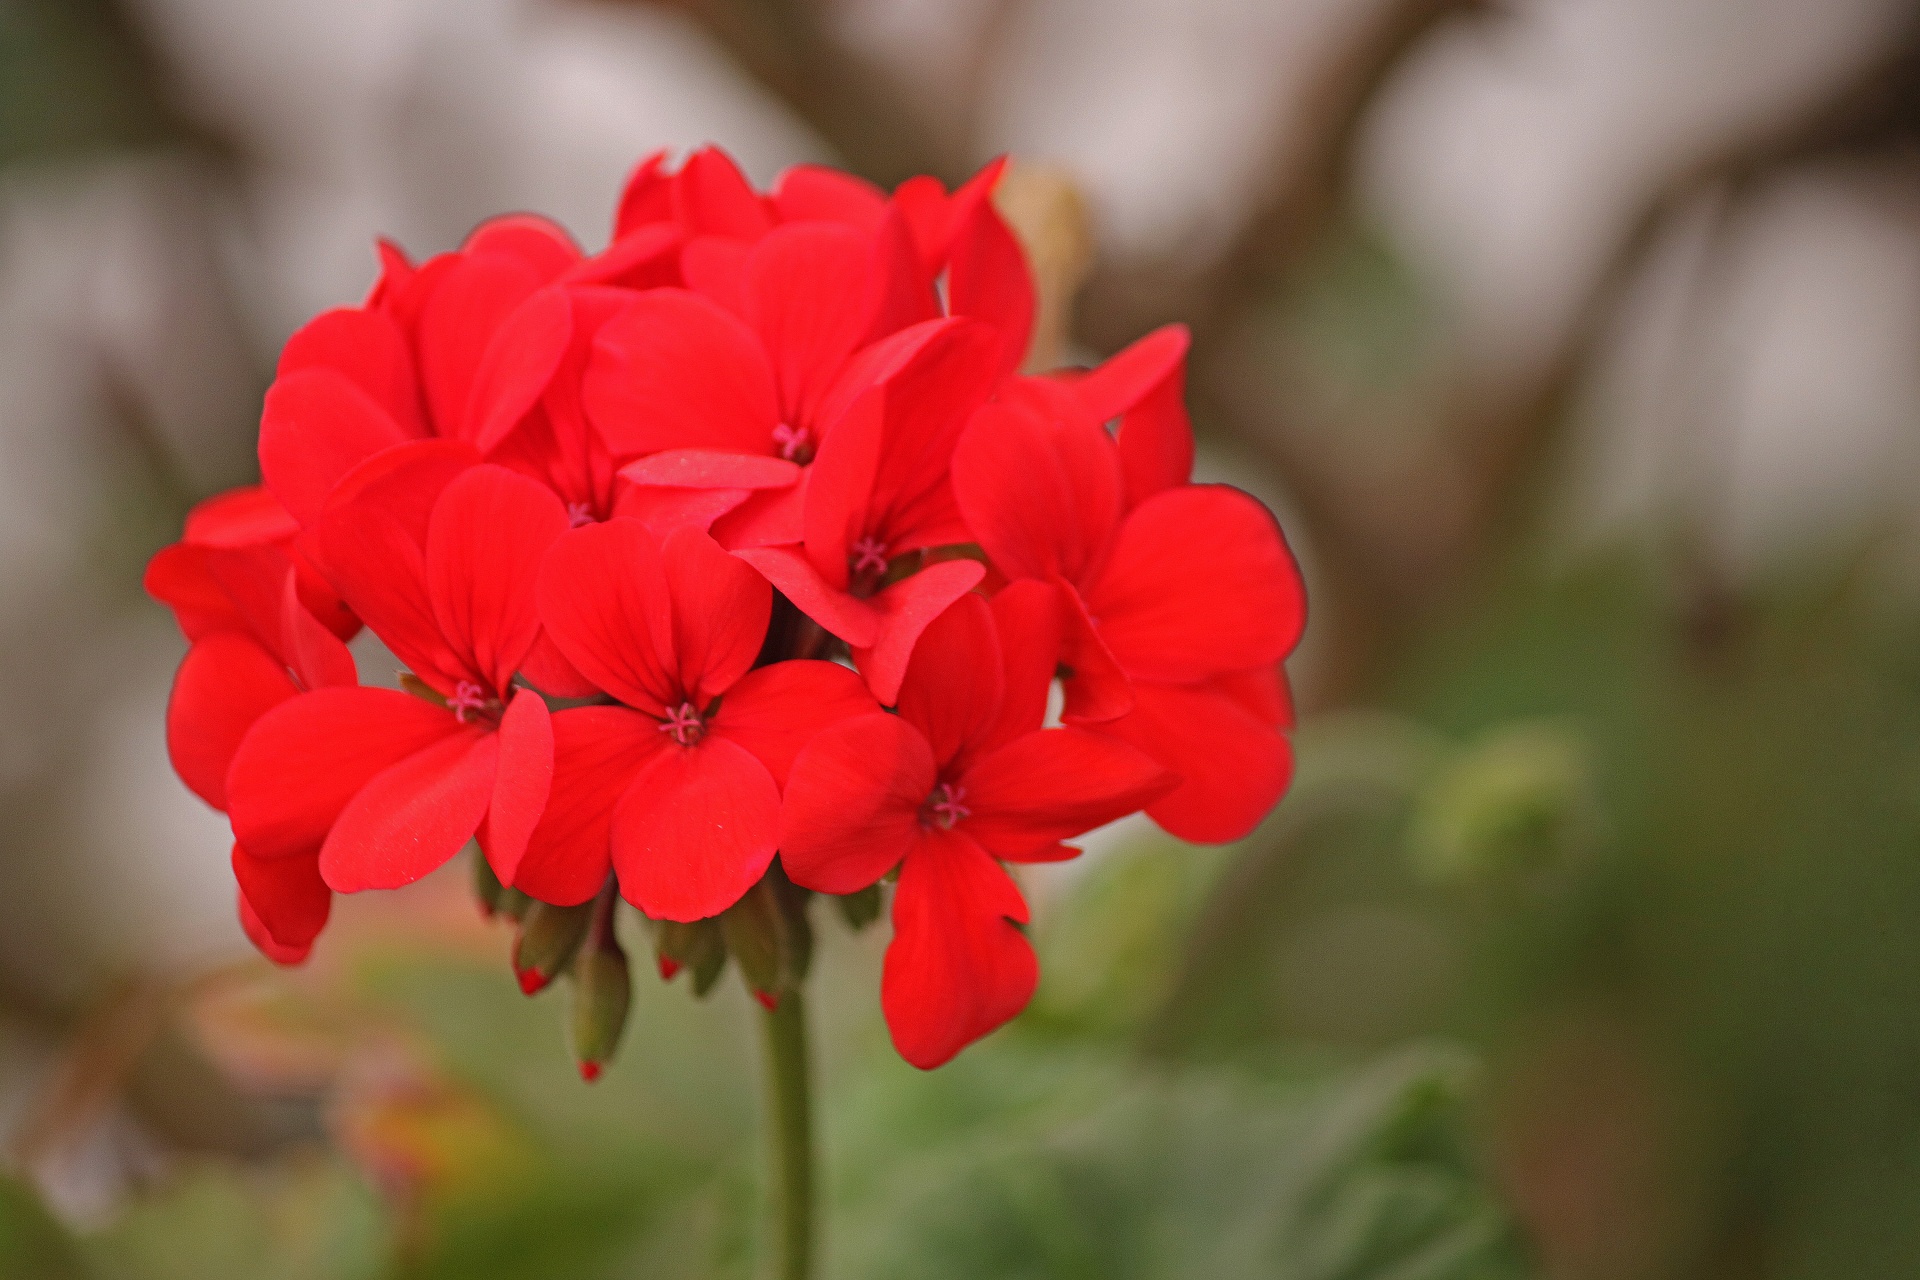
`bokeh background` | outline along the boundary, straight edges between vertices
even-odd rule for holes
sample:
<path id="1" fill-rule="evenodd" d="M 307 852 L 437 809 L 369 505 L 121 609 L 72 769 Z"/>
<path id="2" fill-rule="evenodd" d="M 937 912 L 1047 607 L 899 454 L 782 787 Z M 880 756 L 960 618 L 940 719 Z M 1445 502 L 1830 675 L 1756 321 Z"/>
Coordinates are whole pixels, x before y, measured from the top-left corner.
<path id="1" fill-rule="evenodd" d="M 1194 327 L 1191 397 L 1206 472 L 1268 499 L 1308 569 L 1314 616 L 1293 672 L 1303 715 L 1294 793 L 1251 840 L 1202 851 L 1123 823 L 1078 862 L 1029 879 L 1045 981 L 1027 1016 L 931 1076 L 891 1055 L 874 999 L 884 924 L 857 936 L 822 915 L 815 979 L 832 1277 L 1185 1277 L 1415 1280 L 1909 1277 L 1920 1273 L 1920 10 L 1904 0 L 0 0 L 0 1276 L 30 1278 L 749 1277 L 761 1263 L 756 1049 L 748 1001 L 731 979 L 704 1004 L 644 976 L 621 1058 L 594 1089 L 573 1076 L 558 994 L 524 1001 L 456 868 L 400 895 L 343 903 L 308 969 L 285 976 L 251 959 L 233 919 L 224 825 L 170 776 L 161 713 L 181 642 L 138 578 L 192 500 L 253 477 L 252 431 L 277 346 L 309 314 L 363 295 L 378 234 L 425 255 L 502 209 L 543 210 L 598 248 L 627 168 L 645 151 L 719 141 L 763 183 L 798 160 L 836 161 L 883 183 L 1017 157 L 1002 198 L 1045 283 L 1060 358 L 1087 363 L 1171 319 Z"/>

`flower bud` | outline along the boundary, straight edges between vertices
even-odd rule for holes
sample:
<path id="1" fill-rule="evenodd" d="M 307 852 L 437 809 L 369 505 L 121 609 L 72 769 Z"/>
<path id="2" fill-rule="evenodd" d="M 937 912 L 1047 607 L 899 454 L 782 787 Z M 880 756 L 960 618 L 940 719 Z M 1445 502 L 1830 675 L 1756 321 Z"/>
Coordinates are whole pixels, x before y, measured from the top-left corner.
<path id="1" fill-rule="evenodd" d="M 476 843 L 470 849 L 474 889 L 482 915 L 489 920 L 500 912 L 505 888 L 497 878 L 485 856 Z"/>
<path id="2" fill-rule="evenodd" d="M 657 921 L 655 935 L 656 955 L 663 980 L 670 980 L 683 968 L 691 970 L 694 995 L 703 997 L 710 991 L 723 971 L 727 958 L 727 948 L 720 922 L 714 918 L 689 923 Z"/>
<path id="3" fill-rule="evenodd" d="M 629 962 L 612 933 L 610 910 L 604 936 L 596 936 L 576 959 L 571 975 L 571 1026 L 573 1047 L 583 1079 L 590 1083 L 598 1079 L 603 1067 L 616 1052 L 630 1005 L 631 989 Z"/>
<path id="4" fill-rule="evenodd" d="M 727 948 L 738 963 L 748 988 L 763 1005 L 773 1009 L 784 992 L 796 988 L 804 977 L 810 959 L 811 933 L 804 916 L 804 895 L 775 867 L 730 909 L 720 917 Z"/>
<path id="5" fill-rule="evenodd" d="M 523 992 L 530 995 L 542 990 L 572 962 L 588 932 L 594 911 L 593 902 L 569 908 L 535 901 L 528 910 L 515 943 L 512 962 L 516 977 Z"/>
<path id="6" fill-rule="evenodd" d="M 837 896 L 833 900 L 846 923 L 856 932 L 861 931 L 878 918 L 882 907 L 881 887 L 877 883 L 855 893 Z"/>

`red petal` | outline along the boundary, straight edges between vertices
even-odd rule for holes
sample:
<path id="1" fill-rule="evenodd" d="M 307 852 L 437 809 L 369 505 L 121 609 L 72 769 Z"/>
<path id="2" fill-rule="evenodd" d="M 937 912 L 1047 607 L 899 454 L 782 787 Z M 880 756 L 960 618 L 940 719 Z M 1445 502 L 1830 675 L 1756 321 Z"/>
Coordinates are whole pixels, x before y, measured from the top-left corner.
<path id="1" fill-rule="evenodd" d="M 149 596 L 170 608 L 183 635 L 191 642 L 216 631 L 248 629 L 248 623 L 209 572 L 207 565 L 210 549 L 177 542 L 158 550 L 147 563 L 142 584 Z"/>
<path id="2" fill-rule="evenodd" d="M 697 449 L 677 449 L 657 453 L 626 465 L 618 474 L 637 485 L 708 489 L 739 489 L 756 490 L 785 488 L 797 482 L 802 470 L 793 463 L 761 453 L 734 453 Z"/>
<path id="3" fill-rule="evenodd" d="M 176 673 L 166 712 L 167 747 L 174 768 L 188 788 L 216 809 L 225 810 L 227 772 L 242 739 L 262 714 L 298 693 L 280 661 L 251 639 L 237 632 L 215 632 L 194 643 Z"/>
<path id="4" fill-rule="evenodd" d="M 275 382 L 266 395 L 258 447 L 259 460 L 266 485 L 303 526 L 312 523 L 335 484 L 364 459 L 409 438 L 388 412 L 340 374 L 324 369 L 305 369 Z"/>
<path id="5" fill-rule="evenodd" d="M 426 584 L 438 629 L 470 671 L 487 678 L 491 692 L 503 695 L 532 645 L 540 627 L 534 590 L 545 553 L 568 528 L 568 518 L 557 497 L 542 485 L 498 466 L 485 465 L 466 471 L 446 487 L 434 509 L 429 528 L 425 561 Z"/>
<path id="6" fill-rule="evenodd" d="M 1225 843 L 1249 835 L 1284 793 L 1294 768 L 1288 739 L 1253 715 L 1232 696 L 1204 685 L 1180 686 L 1141 683 L 1135 686 L 1136 708 L 1131 714 L 1099 727 L 1099 731 L 1131 743 L 1181 777 L 1180 786 L 1147 807 L 1147 814 L 1172 835 L 1198 843 Z"/>
<path id="7" fill-rule="evenodd" d="M 949 314 L 975 317 L 993 324 L 1001 333 L 1000 378 L 1016 373 L 1027 353 L 1036 305 L 1036 294 L 1024 251 L 991 202 L 982 200 L 959 229 L 952 248 L 948 281 Z"/>
<path id="8" fill-rule="evenodd" d="M 639 521 L 621 519 L 573 530 L 554 543 L 541 570 L 537 592 L 539 612 L 547 634 L 580 675 L 627 704 L 660 716 L 678 694 L 673 657 L 673 615 L 666 568 L 658 539 Z"/>
<path id="9" fill-rule="evenodd" d="M 319 874 L 316 860 L 309 858 L 258 859 L 247 852 L 240 844 L 232 846 L 231 865 L 245 904 L 278 951 L 299 952 L 292 962 L 304 957 L 306 950 L 323 929 L 330 914 L 332 895 Z M 265 948 L 261 948 L 280 963 L 289 963 Z"/>
<path id="10" fill-rule="evenodd" d="M 358 674 L 351 652 L 336 634 L 327 628 L 311 614 L 301 598 L 297 571 L 290 566 L 285 573 L 280 616 L 282 657 L 304 688 L 313 689 L 331 686 L 351 686 L 358 684 Z"/>
<path id="11" fill-rule="evenodd" d="M 412 883 L 447 862 L 472 838 L 485 816 L 495 788 L 499 750 L 498 736 L 474 725 L 447 736 L 374 776 L 341 811 L 321 848 L 319 862 L 322 878 L 337 892 L 397 888 Z"/>
<path id="12" fill-rule="evenodd" d="M 673 647 L 680 689 L 701 707 L 727 690 L 751 668 L 765 640 L 773 596 L 765 579 L 748 565 L 725 552 L 703 531 L 681 528 L 664 541 L 663 562 L 673 610 Z"/>
<path id="13" fill-rule="evenodd" d="M 925 833 L 903 865 L 893 904 L 894 938 L 887 951 L 882 978 L 882 1004 L 896 1048 L 907 1061 L 925 1070 L 944 1064 L 967 1045 L 1011 1019 L 1027 1005 L 1037 984 L 1038 970 L 1033 951 L 1017 925 L 1028 919 L 1025 902 L 1010 878 L 979 846 L 958 831 Z"/>
<path id="14" fill-rule="evenodd" d="M 197 504 L 187 513 L 182 541 L 207 548 L 238 548 L 289 542 L 299 531 L 299 525 L 281 503 L 263 486 L 244 486 L 223 492 Z"/>
<path id="15" fill-rule="evenodd" d="M 614 517 L 639 520 L 661 541 L 678 529 L 689 528 L 705 533 L 712 529 L 716 521 L 741 507 L 756 491 L 741 489 L 684 489 L 644 485 L 622 484 L 614 503 Z"/>
<path id="16" fill-rule="evenodd" d="M 822 443 L 809 473 L 804 519 L 807 556 L 825 580 L 844 591 L 849 580 L 848 549 L 868 528 L 869 502 L 880 459 L 885 422 L 886 398 L 878 387 L 856 401 Z"/>
<path id="17" fill-rule="evenodd" d="M 915 646 L 898 693 L 898 713 L 924 735 L 940 768 L 964 769 L 973 749 L 988 735 L 997 720 L 1005 686 L 1001 647 L 993 612 L 984 599 L 971 593 L 957 601 L 928 625 Z"/>
<path id="18" fill-rule="evenodd" d="M 1136 505 L 1156 492 L 1188 483 L 1192 470 L 1195 444 L 1185 406 L 1185 358 L 1191 340 L 1184 325 L 1170 325 L 1145 336 L 1073 384 L 1099 421 L 1121 418 L 1118 448 L 1125 476 L 1128 506 Z"/>
<path id="19" fill-rule="evenodd" d="M 465 255 L 497 254 L 516 259 L 532 271 L 543 283 L 561 275 L 577 263 L 582 255 L 565 230 L 546 218 L 528 214 L 510 214 L 490 219 L 474 229 L 460 248 Z"/>
<path id="20" fill-rule="evenodd" d="M 787 546 L 802 542 L 804 538 L 805 497 L 811 468 L 806 468 L 797 483 L 787 489 L 754 491 L 736 508 L 715 520 L 711 530 L 715 540 L 732 552 L 745 548 Z"/>
<path id="21" fill-rule="evenodd" d="M 1112 538 L 1121 511 L 1122 479 L 1113 443 L 1099 426 L 1078 418 L 1045 419 L 1021 406 L 994 404 L 980 410 L 958 444 L 951 464 L 955 495 L 968 524 L 996 566 L 1011 578 L 1049 578 L 1059 574 L 1077 585 L 1101 561 Z"/>
<path id="22" fill-rule="evenodd" d="M 353 609 L 406 665 L 445 694 L 450 692 L 472 673 L 464 658 L 450 647 L 435 616 L 428 585 L 424 544 L 428 535 L 427 516 L 471 453 L 461 446 L 435 441 L 415 443 L 373 459 L 343 482 L 314 521 L 313 544 L 328 575 Z"/>
<path id="23" fill-rule="evenodd" d="M 1020 860 L 1033 853 L 1049 854 L 1055 844 L 1134 812 L 1170 791 L 1177 780 L 1143 752 L 1116 739 L 1080 729 L 1064 728 L 1031 732 L 980 759 L 961 779 L 970 816 L 961 823 L 965 831 L 997 857 Z"/>
<path id="24" fill-rule="evenodd" d="M 862 342 L 871 342 L 941 315 L 940 300 L 935 290 L 933 276 L 924 266 L 909 224 L 899 210 L 889 207 L 871 233 L 869 244 L 867 326 Z"/>
<path id="25" fill-rule="evenodd" d="M 652 918 L 686 922 L 718 915 L 736 902 L 764 874 L 775 852 L 779 828 L 779 793 L 768 770 L 744 748 L 724 738 L 710 736 L 691 749 L 675 747 L 657 754 L 632 782 L 616 807 L 612 824 L 612 853 L 623 896 Z"/>
<path id="26" fill-rule="evenodd" d="M 820 730 L 848 718 L 877 712 L 879 708 L 857 674 L 832 662 L 789 659 L 749 672 L 728 690 L 719 710 L 710 723 L 710 731 L 742 745 L 766 766 L 778 786 L 784 787 L 795 756 Z"/>
<path id="27" fill-rule="evenodd" d="M 1284 729 L 1293 729 L 1297 722 L 1291 689 L 1284 664 L 1216 677 L 1211 683 L 1217 690 L 1230 695 L 1263 723 Z"/>
<path id="28" fill-rule="evenodd" d="M 745 291 L 747 313 L 771 357 L 784 420 L 793 425 L 816 424 L 820 406 L 842 366 L 866 334 L 872 318 L 869 238 L 848 227 L 826 223 L 805 223 L 780 228 L 765 236 L 755 248 L 746 266 Z"/>
<path id="29" fill-rule="evenodd" d="M 419 385 L 404 335 L 391 317 L 377 311 L 338 308 L 315 317 L 289 339 L 279 358 L 275 378 L 285 378 L 303 369 L 326 369 L 342 375 L 388 412 L 407 435 L 418 437 L 427 435 Z"/>
<path id="30" fill-rule="evenodd" d="M 1064 624 L 1059 589 L 1055 584 L 1027 580 L 1011 583 L 992 598 L 991 607 L 1003 652 L 1004 692 L 996 721 L 982 741 L 983 747 L 997 746 L 1041 727 L 1045 719 L 1050 691 L 1062 655 Z"/>
<path id="31" fill-rule="evenodd" d="M 839 223 L 865 231 L 874 227 L 887 212 L 887 198 L 881 190 L 862 179 L 825 166 L 802 164 L 788 169 L 777 182 L 771 202 L 782 221 L 823 221 Z"/>
<path id="32" fill-rule="evenodd" d="M 700 236 L 686 243 L 680 254 L 680 272 L 686 287 L 704 296 L 738 317 L 746 318 L 746 268 L 753 246 L 746 241 L 718 236 Z"/>
<path id="33" fill-rule="evenodd" d="M 670 220 L 673 216 L 672 179 L 664 173 L 668 152 L 663 149 L 652 153 L 641 160 L 630 174 L 622 193 L 617 212 L 614 235 L 616 241 L 624 239 L 637 229 L 648 224 Z"/>
<path id="34" fill-rule="evenodd" d="M 676 217 L 692 231 L 755 240 L 773 228 L 772 218 L 767 206 L 729 156 L 716 147 L 706 146 L 690 155 L 676 177 L 673 192 Z"/>
<path id="35" fill-rule="evenodd" d="M 733 554 L 756 569 L 800 610 L 831 633 L 857 647 L 872 644 L 879 638 L 882 617 L 876 601 L 858 600 L 824 579 L 808 557 L 788 547 L 743 548 Z"/>
<path id="36" fill-rule="evenodd" d="M 795 883 L 823 893 L 852 893 L 875 883 L 907 854 L 919 833 L 919 812 L 937 782 L 936 764 L 923 735 L 899 717 L 877 714 L 850 719 L 821 732 L 798 754 L 782 802 L 781 864 Z"/>
<path id="37" fill-rule="evenodd" d="M 1304 592 L 1297 569 L 1271 514 L 1254 498 L 1224 486 L 1186 486 L 1158 493 L 1137 507 L 1124 522 L 1107 566 L 1085 597 L 1107 647 L 1130 676 L 1149 680 L 1183 682 L 1279 662 L 1296 645 L 1304 622 Z"/>
<path id="38" fill-rule="evenodd" d="M 624 708 L 594 706 L 561 711 L 552 717 L 554 764 L 548 802 L 509 883 L 544 902 L 573 906 L 591 899 L 603 886 L 611 868 L 610 825 L 616 805 L 639 770 L 671 743 L 654 719 Z"/>
<path id="39" fill-rule="evenodd" d="M 904 332 L 918 336 L 899 361 L 880 371 L 886 386 L 886 441 L 872 489 L 872 508 L 893 511 L 943 486 L 957 443 L 974 413 L 992 391 L 997 338 L 990 326 L 962 320 L 948 320 Z M 971 533 L 959 541 L 972 541 Z"/>
<path id="40" fill-rule="evenodd" d="M 1055 580 L 1064 628 L 1061 658 L 1063 666 L 1064 720 L 1089 724 L 1109 721 L 1133 709 L 1132 682 L 1109 649 L 1078 591 L 1063 580 Z"/>
<path id="41" fill-rule="evenodd" d="M 536 690 L 552 698 L 588 698 L 602 691 L 579 673 L 561 652 L 543 628 L 521 666 L 521 677 Z"/>
<path id="42" fill-rule="evenodd" d="M 439 436 L 458 437 L 465 428 L 478 372 L 493 340 L 508 318 L 545 283 L 542 274 L 522 259 L 508 254 L 489 253 L 457 257 L 422 310 L 419 340 L 420 367 L 433 422 Z"/>
<path id="43" fill-rule="evenodd" d="M 532 295 L 504 320 L 492 336 L 474 375 L 459 435 L 484 453 L 492 449 L 516 426 L 537 403 L 566 355 L 573 334 L 573 310 L 565 292 L 550 287 Z"/>
<path id="44" fill-rule="evenodd" d="M 600 330 L 586 378 L 584 397 L 589 415 L 614 454 L 632 456 L 676 448 L 701 448 L 766 454 L 772 450 L 772 433 L 780 421 L 773 372 L 758 337 L 743 322 L 706 298 L 683 290 L 661 289 L 643 293 Z"/>
<path id="45" fill-rule="evenodd" d="M 227 802 L 236 838 L 259 858 L 314 856 L 343 806 L 376 774 L 460 729 L 450 713 L 426 701 L 391 690 L 355 687 L 316 690 L 285 701 L 263 714 L 242 740 L 226 779 Z"/>
<path id="46" fill-rule="evenodd" d="M 573 285 L 603 285 L 640 289 L 676 285 L 680 283 L 675 251 L 681 246 L 683 236 L 676 224 L 662 223 L 640 228 L 620 236 L 602 252 L 576 264 L 559 278 L 558 283 Z"/>
<path id="47" fill-rule="evenodd" d="M 482 834 L 483 849 L 497 878 L 504 884 L 512 884 L 531 835 L 547 804 L 554 771 L 554 733 L 548 708 L 538 693 L 523 688 L 514 695 L 503 717 L 497 737 L 499 754 L 494 786 Z"/>
<path id="48" fill-rule="evenodd" d="M 879 623 L 872 646 L 853 646 L 852 659 L 881 703 L 891 705 L 897 698 L 913 648 L 928 625 L 957 600 L 973 589 L 984 576 L 984 566 L 973 560 L 957 560 L 934 564 L 887 588 L 869 602 L 879 610 Z"/>

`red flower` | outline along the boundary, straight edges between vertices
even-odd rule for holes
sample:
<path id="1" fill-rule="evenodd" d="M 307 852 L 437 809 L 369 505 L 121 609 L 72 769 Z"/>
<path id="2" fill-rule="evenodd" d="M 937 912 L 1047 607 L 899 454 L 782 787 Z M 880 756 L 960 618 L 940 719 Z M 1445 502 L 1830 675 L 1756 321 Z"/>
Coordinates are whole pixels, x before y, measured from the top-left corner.
<path id="1" fill-rule="evenodd" d="M 367 458 L 403 442 L 432 437 L 460 440 L 487 454 L 505 446 L 511 463 L 524 470 L 542 468 L 568 503 L 582 503 L 606 514 L 611 465 L 592 458 L 578 399 L 578 369 L 601 322 L 625 294 L 602 287 L 631 279 L 633 264 L 583 258 L 564 232 L 539 219 L 515 216 L 483 224 L 457 253 L 441 255 L 416 269 L 391 247 L 384 247 L 385 270 L 366 306 L 324 313 L 295 334 L 283 352 L 263 413 L 258 455 L 266 485 L 304 527 L 313 521 L 336 483 Z M 513 442 L 508 438 L 536 415 L 552 440 Z M 663 240 L 652 248 L 656 256 L 675 247 Z"/>
<path id="2" fill-rule="evenodd" d="M 192 645 L 176 675 L 167 710 L 167 742 L 172 764 L 188 787 L 217 810 L 227 809 L 227 774 L 242 739 L 263 714 L 306 690 L 356 684 L 355 664 L 341 639 L 358 629 L 359 622 L 292 545 L 297 529 L 291 518 L 264 489 L 237 489 L 200 503 L 188 516 L 183 540 L 158 552 L 148 566 L 146 585 L 152 595 L 170 605 Z M 291 862 L 277 874 L 260 876 L 236 845 L 234 859 L 240 889 L 238 908 L 245 930 L 260 949 L 279 964 L 303 960 L 328 916 L 331 898 L 310 860 Z"/>
<path id="3" fill-rule="evenodd" d="M 755 566 L 803 612 L 850 646 L 854 660 L 880 702 L 893 703 L 914 644 L 928 623 L 980 581 L 985 570 L 973 559 L 948 560 L 910 572 L 924 550 L 972 542 L 948 483 L 948 459 L 972 409 L 992 386 L 995 334 L 985 325 L 949 321 L 922 345 L 907 365 L 861 395 L 836 426 L 811 469 L 805 493 L 803 540 L 796 545 L 739 549 L 737 554 Z"/>
<path id="4" fill-rule="evenodd" d="M 403 886 L 440 866 L 476 833 L 494 866 L 512 869 L 544 805 L 551 773 L 552 735 L 547 706 L 536 692 L 512 689 L 512 677 L 539 637 L 533 582 L 545 550 L 568 529 L 566 513 L 550 491 L 501 467 L 471 465 L 471 451 L 450 443 L 424 442 L 374 459 L 343 483 L 316 520 L 315 539 L 326 571 L 367 624 L 436 696 L 433 700 L 377 688 L 332 688 L 306 693 L 267 712 L 242 741 L 227 781 L 235 834 L 246 855 L 263 863 L 314 856 L 325 883 L 340 892 Z"/>
<path id="5" fill-rule="evenodd" d="M 558 648 L 586 678 L 621 704 L 563 710 L 554 716 L 556 761 L 551 803 L 519 865 L 502 870 L 502 879 L 545 901 L 571 905 L 593 897 L 613 869 L 625 898 L 654 919 L 689 921 L 716 915 L 737 901 L 766 871 L 777 844 L 780 791 L 795 753 L 822 726 L 875 708 L 854 674 L 826 661 L 787 661 L 753 670 L 767 631 L 772 596 L 766 582 L 697 529 L 681 529 L 661 541 L 640 520 L 620 519 L 568 533 L 550 551 L 539 584 L 539 613 Z"/>
<path id="6" fill-rule="evenodd" d="M 1270 696 L 1247 701 L 1222 690 L 1221 679 L 1273 671 L 1297 642 L 1304 623 L 1304 593 L 1296 567 L 1271 515 L 1253 498 L 1224 486 L 1187 484 L 1192 447 L 1177 392 L 1184 334 L 1164 330 L 1076 381 L 1023 384 L 1007 401 L 981 409 L 954 454 L 952 483 L 968 524 L 996 568 L 1011 579 L 1053 583 L 1060 601 L 1067 718 L 1137 743 L 1185 779 L 1184 787 L 1148 813 L 1182 838 L 1216 841 L 1243 836 L 1283 793 L 1291 761 Z M 1117 441 L 1099 423 L 1116 416 L 1122 423 Z M 1232 686 L 1243 693 L 1252 675 Z"/>
<path id="7" fill-rule="evenodd" d="M 900 691 L 899 714 L 862 716 L 827 729 L 802 750 L 793 768 L 783 811 L 781 861 L 795 883 L 827 893 L 854 893 L 899 867 L 893 910 L 895 936 L 886 957 L 881 998 L 896 1047 L 915 1066 L 933 1068 L 1017 1013 L 1030 999 L 1038 970 L 1021 929 L 1028 916 L 1018 889 L 996 861 L 1051 861 L 1077 853 L 1059 842 L 1126 814 L 1166 791 L 1173 780 L 1147 756 L 1112 738 L 1072 728 L 1040 730 L 1053 655 L 1027 642 L 1033 620 L 1052 608 L 1043 590 L 1018 585 L 1002 593 L 991 610 L 979 596 L 968 596 L 926 628 Z"/>

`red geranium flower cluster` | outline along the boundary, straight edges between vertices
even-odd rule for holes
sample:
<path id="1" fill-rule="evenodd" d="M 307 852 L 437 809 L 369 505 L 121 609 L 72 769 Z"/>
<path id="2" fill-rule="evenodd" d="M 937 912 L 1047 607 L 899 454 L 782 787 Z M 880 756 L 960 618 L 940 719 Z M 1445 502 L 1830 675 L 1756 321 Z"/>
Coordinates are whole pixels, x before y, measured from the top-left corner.
<path id="1" fill-rule="evenodd" d="M 284 964 L 304 959 L 337 893 L 405 886 L 475 841 L 508 900 L 589 912 L 603 950 L 615 891 L 661 927 L 663 973 L 687 957 L 688 926 L 720 918 L 771 875 L 786 896 L 862 894 L 897 873 L 882 1000 L 897 1046 L 917 1066 L 935 1066 L 1024 1007 L 1037 978 L 1021 893 L 1002 865 L 1072 857 L 1066 840 L 1142 807 L 1170 833 L 1202 842 L 1239 838 L 1277 801 L 1290 775 L 1285 658 L 1303 625 L 1303 589 L 1273 517 L 1236 489 L 1190 483 L 1193 443 L 1183 404 L 1184 330 L 1160 330 L 1094 370 L 1022 376 L 1035 299 L 1022 250 L 989 199 L 998 165 L 953 192 L 920 178 L 889 195 L 836 171 L 799 167 L 763 196 L 712 148 L 670 172 L 658 155 L 640 166 L 622 199 L 612 246 L 589 257 L 553 224 L 524 215 L 486 223 L 458 250 L 416 265 L 391 246 L 366 304 L 320 315 L 289 341 L 265 404 L 258 449 L 264 484 L 209 499 L 147 573 L 191 643 L 168 706 L 168 747 L 186 785 L 231 818 L 242 921 L 261 951 Z M 364 623 L 406 668 L 398 689 L 362 685 L 346 644 Z M 521 967 L 531 988 L 568 963 L 581 929 L 558 928 Z M 1048 695 L 1058 679 L 1065 701 L 1049 728 Z"/>

